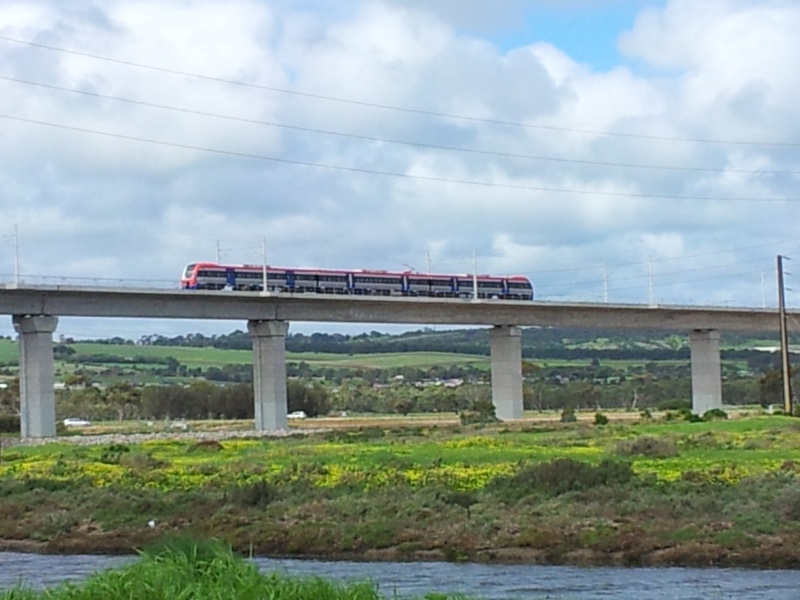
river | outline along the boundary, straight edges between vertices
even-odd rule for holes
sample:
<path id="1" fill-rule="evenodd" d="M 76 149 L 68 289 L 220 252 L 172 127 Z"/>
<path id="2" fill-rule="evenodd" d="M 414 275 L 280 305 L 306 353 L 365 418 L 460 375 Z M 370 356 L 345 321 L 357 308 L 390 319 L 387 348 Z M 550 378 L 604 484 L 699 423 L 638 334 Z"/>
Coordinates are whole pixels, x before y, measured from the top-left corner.
<path id="1" fill-rule="evenodd" d="M 279 572 L 290 575 L 314 575 L 346 581 L 370 580 L 376 583 L 384 596 L 401 598 L 421 597 L 430 592 L 457 592 L 489 600 L 549 599 L 582 600 L 612 598 L 616 600 L 797 600 L 800 596 L 800 571 L 775 571 L 724 569 L 654 568 L 602 568 L 434 563 L 380 563 L 255 558 L 255 562 L 265 572 Z M 135 559 L 131 557 L 93 556 L 82 555 L 58 556 L 0 552 L 0 591 L 22 582 L 30 588 L 43 589 L 67 581 L 79 581 L 96 571 L 114 567 Z"/>

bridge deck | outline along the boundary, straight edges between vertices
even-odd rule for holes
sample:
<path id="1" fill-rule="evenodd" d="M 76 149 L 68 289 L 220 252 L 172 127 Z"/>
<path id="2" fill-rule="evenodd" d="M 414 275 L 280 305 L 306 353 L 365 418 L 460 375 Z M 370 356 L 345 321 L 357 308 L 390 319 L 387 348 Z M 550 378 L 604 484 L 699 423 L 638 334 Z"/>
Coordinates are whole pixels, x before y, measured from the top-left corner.
<path id="1" fill-rule="evenodd" d="M 0 314 L 182 319 L 249 320 L 267 320 L 401 324 L 500 325 L 681 330 L 708 329 L 762 332 L 779 330 L 778 310 L 742 307 L 654 306 L 626 304 L 570 303 L 420 298 L 331 296 L 308 294 L 264 294 L 247 292 L 112 288 L 66 286 L 25 286 L 7 285 L 0 288 Z M 800 317 L 800 312 L 789 312 L 794 319 Z"/>

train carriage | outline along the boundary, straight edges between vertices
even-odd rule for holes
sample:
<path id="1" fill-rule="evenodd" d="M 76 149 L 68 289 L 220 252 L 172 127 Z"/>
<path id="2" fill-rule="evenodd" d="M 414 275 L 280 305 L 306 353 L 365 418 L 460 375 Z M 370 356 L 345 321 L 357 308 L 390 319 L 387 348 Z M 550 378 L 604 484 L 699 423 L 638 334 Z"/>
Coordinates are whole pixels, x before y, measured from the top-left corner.
<path id="1" fill-rule="evenodd" d="M 414 296 L 443 297 L 454 297 L 454 277 L 446 275 L 411 273 L 405 273 L 406 288 L 409 295 Z"/>
<path id="2" fill-rule="evenodd" d="M 366 295 L 431 297 L 444 298 L 471 298 L 476 296 L 481 299 L 533 300 L 534 295 L 533 286 L 528 278 L 523 276 L 502 277 L 489 275 L 460 275 L 364 270 L 345 270 L 269 267 L 254 265 L 223 265 L 207 262 L 199 262 L 188 265 L 181 276 L 181 288 L 204 290 L 264 291 L 266 277 L 266 288 L 269 292 Z"/>

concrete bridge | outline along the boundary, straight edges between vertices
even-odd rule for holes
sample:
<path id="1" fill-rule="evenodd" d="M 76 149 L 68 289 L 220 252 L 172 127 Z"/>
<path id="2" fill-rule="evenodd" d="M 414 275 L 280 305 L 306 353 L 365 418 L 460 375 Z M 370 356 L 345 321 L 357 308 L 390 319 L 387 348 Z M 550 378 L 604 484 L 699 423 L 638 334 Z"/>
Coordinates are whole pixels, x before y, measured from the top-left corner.
<path id="1" fill-rule="evenodd" d="M 521 327 L 663 329 L 687 332 L 691 354 L 693 412 L 700 413 L 722 406 L 719 331 L 779 332 L 779 313 L 773 309 L 573 303 L 564 303 L 420 298 L 269 294 L 245 292 L 8 285 L 0 288 L 0 314 L 11 315 L 19 338 L 22 437 L 47 437 L 55 435 L 54 363 L 51 340 L 60 316 L 235 320 L 246 321 L 252 338 L 256 430 L 263 431 L 286 429 L 287 423 L 285 338 L 291 321 L 396 324 L 490 326 L 492 396 L 497 415 L 502 421 L 522 418 Z"/>

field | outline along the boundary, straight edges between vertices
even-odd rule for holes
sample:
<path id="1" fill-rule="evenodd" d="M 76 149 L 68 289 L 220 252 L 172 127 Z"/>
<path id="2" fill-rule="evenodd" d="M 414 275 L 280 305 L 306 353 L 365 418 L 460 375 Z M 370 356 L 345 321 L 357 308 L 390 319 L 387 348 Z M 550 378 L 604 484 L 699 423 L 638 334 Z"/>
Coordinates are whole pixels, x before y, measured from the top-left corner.
<path id="1" fill-rule="evenodd" d="M 712 564 L 736 566 L 800 566 L 794 549 L 800 538 L 800 427 L 792 417 L 748 417 L 710 422 L 659 421 L 613 422 L 605 426 L 530 421 L 513 425 L 470 427 L 424 421 L 385 420 L 381 426 L 346 426 L 322 431 L 305 422 L 306 433 L 282 437 L 243 437 L 213 440 L 190 435 L 139 442 L 116 435 L 90 445 L 76 443 L 81 436 L 43 445 L 4 448 L 0 465 L 0 536 L 8 548 L 28 544 L 48 552 L 126 552 L 165 533 L 183 532 L 223 539 L 239 549 L 269 555 L 369 558 L 510 561 L 605 564 Z M 158 524 L 154 529 L 142 526 L 150 518 Z M 196 431 L 208 426 L 197 422 L 190 427 Z"/>

